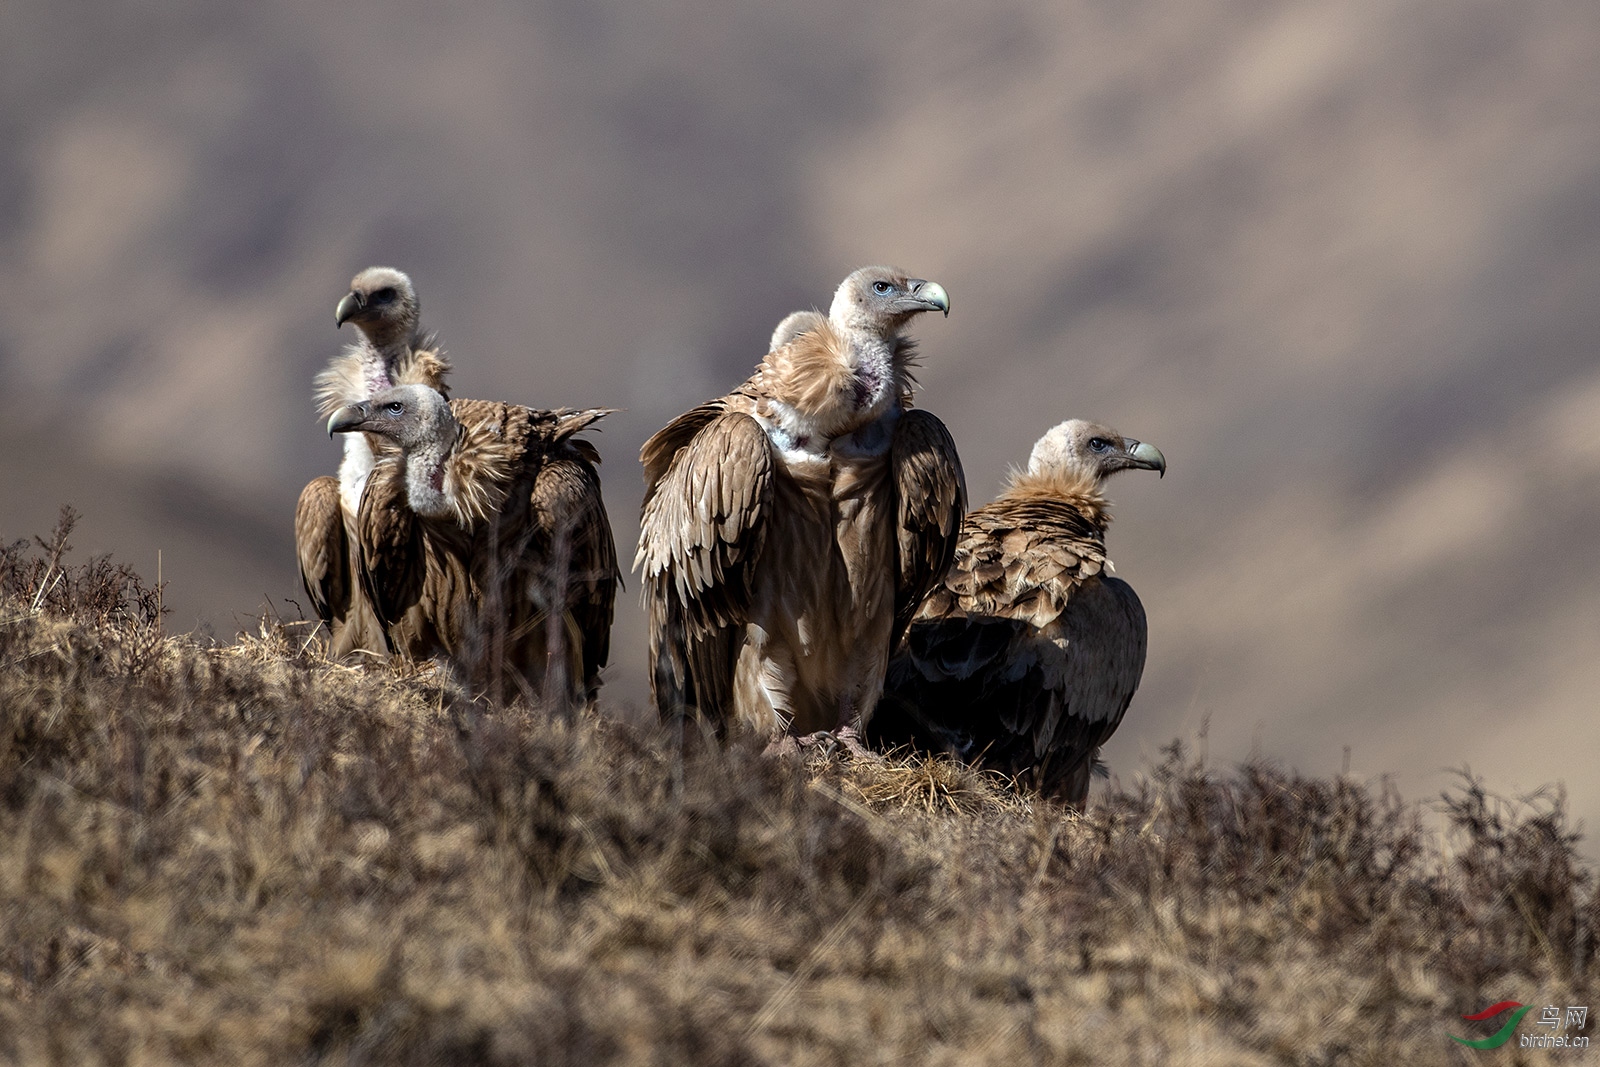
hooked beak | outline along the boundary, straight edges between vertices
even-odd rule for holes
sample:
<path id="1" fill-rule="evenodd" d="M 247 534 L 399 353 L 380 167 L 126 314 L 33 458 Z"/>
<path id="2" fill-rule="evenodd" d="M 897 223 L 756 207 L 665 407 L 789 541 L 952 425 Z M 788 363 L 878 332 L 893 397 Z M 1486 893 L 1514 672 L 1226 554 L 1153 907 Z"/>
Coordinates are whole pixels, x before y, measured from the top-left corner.
<path id="1" fill-rule="evenodd" d="M 1166 461 L 1159 449 L 1148 443 L 1144 443 L 1131 439 L 1125 439 L 1125 447 L 1130 461 L 1129 465 L 1134 468 L 1156 470 L 1159 477 L 1163 477 L 1166 469 Z"/>
<path id="2" fill-rule="evenodd" d="M 908 302 L 914 310 L 940 310 L 947 318 L 950 308 L 950 300 L 945 289 L 937 283 L 918 279 L 910 279 L 907 284 L 911 294 Z"/>
<path id="3" fill-rule="evenodd" d="M 365 296 L 357 291 L 351 291 L 342 298 L 336 308 L 336 328 L 340 327 L 365 308 Z"/>
<path id="4" fill-rule="evenodd" d="M 330 418 L 326 428 L 330 438 L 336 433 L 350 432 L 360 429 L 370 416 L 369 406 L 365 401 L 340 407 Z"/>

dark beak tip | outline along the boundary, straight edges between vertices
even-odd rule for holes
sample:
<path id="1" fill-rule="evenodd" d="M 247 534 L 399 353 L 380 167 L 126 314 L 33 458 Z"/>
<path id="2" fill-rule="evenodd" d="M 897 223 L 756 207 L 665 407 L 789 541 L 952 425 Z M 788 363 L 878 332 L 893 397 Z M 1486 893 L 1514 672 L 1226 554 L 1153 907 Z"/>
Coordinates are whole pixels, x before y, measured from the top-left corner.
<path id="1" fill-rule="evenodd" d="M 344 433 L 351 432 L 357 429 L 365 417 L 365 409 L 353 409 L 348 407 L 341 409 L 329 417 L 326 427 L 330 439 L 337 433 Z"/>
<path id="2" fill-rule="evenodd" d="M 348 293 L 341 299 L 336 307 L 336 327 L 341 327 L 346 322 L 350 320 L 365 307 L 365 302 L 359 293 L 353 291 Z"/>

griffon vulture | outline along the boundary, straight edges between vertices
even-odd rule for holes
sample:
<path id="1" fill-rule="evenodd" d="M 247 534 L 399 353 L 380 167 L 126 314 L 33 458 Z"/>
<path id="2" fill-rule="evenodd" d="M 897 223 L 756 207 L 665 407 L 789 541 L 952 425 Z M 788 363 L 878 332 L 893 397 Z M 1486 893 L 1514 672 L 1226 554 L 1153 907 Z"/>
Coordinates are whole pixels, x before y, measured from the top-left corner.
<path id="1" fill-rule="evenodd" d="M 353 323 L 360 336 L 315 377 L 317 410 L 324 421 L 343 405 L 357 402 L 399 383 L 424 384 L 447 395 L 445 376 L 452 368 L 433 336 L 421 332 L 420 305 L 409 277 L 388 267 L 370 267 L 357 275 L 336 309 L 336 326 Z M 331 630 L 330 654 L 337 657 L 358 649 L 381 653 L 386 648 L 382 632 L 356 581 L 358 565 L 352 554 L 357 509 L 377 452 L 388 447 L 375 435 L 353 434 L 346 437 L 338 477 L 322 476 L 311 481 L 302 492 L 296 509 L 295 534 L 302 582 L 315 612 Z"/>
<path id="2" fill-rule="evenodd" d="M 1126 582 L 1111 576 L 1103 538 L 1110 519 L 1103 483 L 1113 472 L 1130 469 L 1166 470 L 1161 451 L 1100 425 L 1074 419 L 1054 427 L 1034 447 L 1026 471 L 1014 472 L 1004 494 L 965 517 L 952 567 L 925 601 L 890 667 L 888 691 L 872 737 L 880 743 L 912 743 L 953 754 L 1031 781 L 1040 791 L 1082 809 L 1098 749 L 1116 730 L 1140 681 L 1146 654 L 1146 618 L 1138 597 Z"/>
<path id="3" fill-rule="evenodd" d="M 425 385 L 401 385 L 337 410 L 328 422 L 329 433 L 372 433 L 394 442 L 398 453 L 379 459 L 363 495 L 356 526 L 361 586 L 396 651 L 416 657 L 445 653 L 475 691 L 510 698 L 521 692 L 539 699 L 592 701 L 608 654 L 618 569 L 612 532 L 603 506 L 594 446 L 573 436 L 610 412 L 606 409 L 546 411 L 497 402 L 446 399 Z"/>
<path id="4" fill-rule="evenodd" d="M 827 318 L 812 313 L 799 332 L 771 351 L 740 388 L 681 415 L 647 441 L 641 452 L 647 486 L 637 555 L 650 617 L 652 699 L 664 720 L 696 712 L 724 735 L 732 728 L 769 736 L 787 729 L 797 734 L 864 725 L 878 702 L 891 649 L 950 560 L 966 499 L 962 472 L 953 441 L 939 419 L 911 406 L 913 343 L 902 334 L 915 314 L 950 309 L 943 287 L 883 266 L 856 270 L 838 287 Z"/>

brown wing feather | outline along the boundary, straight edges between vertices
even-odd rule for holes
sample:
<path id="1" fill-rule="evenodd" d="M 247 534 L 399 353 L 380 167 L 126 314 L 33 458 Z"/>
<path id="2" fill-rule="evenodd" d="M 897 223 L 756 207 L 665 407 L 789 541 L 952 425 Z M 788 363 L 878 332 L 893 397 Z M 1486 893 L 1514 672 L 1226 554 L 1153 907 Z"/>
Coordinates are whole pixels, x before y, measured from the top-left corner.
<path id="1" fill-rule="evenodd" d="M 298 500 L 295 517 L 295 535 L 298 560 L 303 586 L 317 615 L 330 629 L 348 613 L 351 596 L 351 577 L 349 567 L 349 548 L 340 504 L 338 479 L 331 476 L 320 476 L 306 485 Z"/>
<path id="2" fill-rule="evenodd" d="M 753 572 L 763 549 L 773 504 L 775 461 L 766 435 L 756 421 L 743 413 L 708 414 L 703 406 L 678 419 L 646 443 L 646 472 L 659 467 L 667 444 L 681 440 L 659 475 L 649 481 L 635 566 L 641 567 L 650 608 L 652 697 L 662 718 L 671 720 L 695 707 L 721 729 L 730 710 L 734 657 L 728 653 L 729 641 L 748 616 Z"/>
<path id="3" fill-rule="evenodd" d="M 478 681 L 468 657 L 476 648 L 479 625 L 476 606 L 483 593 L 473 566 L 473 542 L 470 536 L 452 522 L 421 521 L 421 580 L 415 601 L 390 629 L 398 649 L 414 658 L 445 654 L 468 669 L 468 681 Z"/>
<path id="4" fill-rule="evenodd" d="M 643 467 L 646 487 L 644 507 L 648 507 L 651 498 L 676 457 L 705 426 L 727 410 L 726 400 L 719 398 L 701 405 L 675 418 L 665 427 L 649 438 L 641 448 L 640 458 Z"/>
<path id="5" fill-rule="evenodd" d="M 389 651 L 422 658 L 438 650 L 425 637 L 414 618 L 408 619 L 421 598 L 427 564 L 422 524 L 407 502 L 403 467 L 397 456 L 378 462 L 366 480 L 356 521 L 356 533 L 361 591 L 383 630 Z"/>
<path id="6" fill-rule="evenodd" d="M 1085 582 L 1063 612 L 1055 628 L 1055 640 L 1065 643 L 1066 660 L 1058 678 L 1045 677 L 1043 685 L 1054 692 L 1057 718 L 1045 717 L 1034 726 L 1032 738 L 1040 788 L 1080 808 L 1087 798 L 1093 756 L 1117 729 L 1141 680 L 1147 652 L 1147 624 L 1143 607 L 1133 589 L 1120 579 L 1106 576 Z"/>
<path id="7" fill-rule="evenodd" d="M 558 455 L 542 466 L 534 482 L 531 498 L 535 534 L 534 545 L 540 557 L 550 562 L 545 588 L 562 590 L 562 614 L 569 614 L 582 641 L 582 679 L 588 698 L 592 700 L 599 686 L 599 672 L 608 662 L 615 596 L 620 577 L 613 536 L 603 502 L 599 478 L 587 455 L 597 455 L 587 442 L 568 442 L 567 455 Z"/>
<path id="8" fill-rule="evenodd" d="M 1102 571 L 1106 560 L 1102 530 L 1066 503 L 1038 500 L 1014 501 L 1004 497 L 973 512 L 966 519 L 956 548 L 954 563 L 945 574 L 940 589 L 927 599 L 919 618 L 939 618 L 954 614 L 992 616 L 1029 621 L 1036 627 L 1046 625 L 1060 613 L 1076 585 Z"/>
<path id="9" fill-rule="evenodd" d="M 911 409 L 904 412 L 897 424 L 890 457 L 897 499 L 897 573 L 895 604 L 895 624 L 890 647 L 899 643 L 922 601 L 948 570 L 953 560 L 966 503 L 964 475 L 953 439 L 941 420 L 926 411 Z"/>

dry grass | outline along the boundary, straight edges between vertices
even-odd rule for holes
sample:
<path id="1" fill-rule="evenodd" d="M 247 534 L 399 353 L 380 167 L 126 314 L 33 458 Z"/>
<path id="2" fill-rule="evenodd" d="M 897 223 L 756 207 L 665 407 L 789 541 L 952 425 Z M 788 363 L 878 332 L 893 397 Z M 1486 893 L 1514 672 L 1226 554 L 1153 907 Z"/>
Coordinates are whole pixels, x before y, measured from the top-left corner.
<path id="1" fill-rule="evenodd" d="M 1474 1031 L 1457 1017 L 1503 998 L 1576 1005 L 1592 1002 L 1600 905 L 1556 796 L 1501 802 L 1470 777 L 1444 803 L 1442 836 L 1388 790 L 1255 766 L 1214 774 L 1174 746 L 1164 762 L 1080 819 L 948 761 L 819 753 L 792 759 L 689 745 L 592 717 L 568 724 L 520 707 L 489 715 L 424 672 L 330 665 L 302 627 L 274 623 L 226 648 L 160 634 L 157 594 L 106 561 L 66 566 L 64 534 L 2 550 L 0 599 L 0 1061 L 9 1063 L 722 1064 L 1414 1064 L 1536 1061 L 1562 1052 L 1467 1053 L 1444 1035 Z"/>

